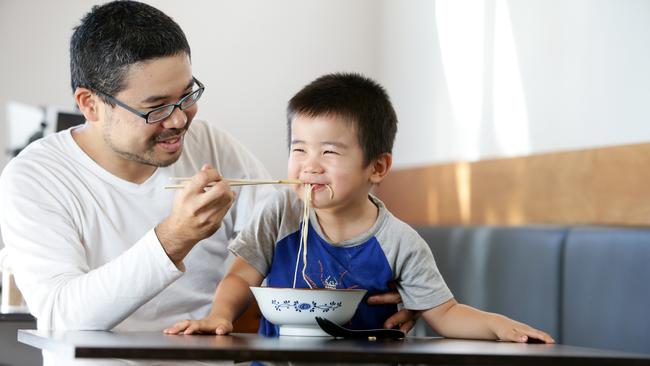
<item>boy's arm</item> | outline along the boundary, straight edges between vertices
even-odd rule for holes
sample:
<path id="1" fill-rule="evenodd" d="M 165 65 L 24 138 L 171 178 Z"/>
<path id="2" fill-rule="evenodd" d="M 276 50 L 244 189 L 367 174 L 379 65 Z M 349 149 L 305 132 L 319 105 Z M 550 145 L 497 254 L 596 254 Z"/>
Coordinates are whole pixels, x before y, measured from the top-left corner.
<path id="1" fill-rule="evenodd" d="M 250 286 L 259 286 L 262 282 L 264 278 L 255 268 L 239 256 L 237 256 L 228 272 L 216 290 L 211 310 L 207 317 L 225 319 L 232 322 L 238 318 L 247 308 L 253 296 L 250 290 Z"/>
<path id="2" fill-rule="evenodd" d="M 238 318 L 247 308 L 252 298 L 252 294 L 249 288 L 251 286 L 259 286 L 263 280 L 263 276 L 252 266 L 240 257 L 236 257 L 228 272 L 217 288 L 210 313 L 205 317 L 199 320 L 185 320 L 177 323 L 173 326 L 163 331 L 168 334 L 175 334 L 212 333 L 220 335 L 224 335 L 230 333 L 233 328 L 232 322 Z"/>
<path id="3" fill-rule="evenodd" d="M 422 315 L 428 324 L 441 336 L 453 338 L 497 340 L 516 342 L 526 342 L 530 339 L 536 339 L 548 343 L 555 343 L 552 337 L 541 331 L 498 314 L 481 311 L 469 306 L 457 303 L 454 298 L 434 308 L 425 311 Z"/>

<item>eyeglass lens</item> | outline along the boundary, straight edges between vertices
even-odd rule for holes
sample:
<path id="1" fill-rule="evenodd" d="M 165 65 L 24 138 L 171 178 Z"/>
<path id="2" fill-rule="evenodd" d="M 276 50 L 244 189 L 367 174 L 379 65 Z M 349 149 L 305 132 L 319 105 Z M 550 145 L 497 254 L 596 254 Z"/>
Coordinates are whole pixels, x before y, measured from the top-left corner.
<path id="1" fill-rule="evenodd" d="M 167 118 L 172 114 L 174 109 L 177 105 L 169 105 L 159 108 L 161 109 L 156 109 L 150 112 L 147 117 L 147 123 L 154 123 L 158 122 Z M 184 110 L 190 107 L 196 103 L 200 97 L 202 93 L 202 89 L 198 89 L 193 92 L 182 99 L 178 105 L 181 110 Z"/>

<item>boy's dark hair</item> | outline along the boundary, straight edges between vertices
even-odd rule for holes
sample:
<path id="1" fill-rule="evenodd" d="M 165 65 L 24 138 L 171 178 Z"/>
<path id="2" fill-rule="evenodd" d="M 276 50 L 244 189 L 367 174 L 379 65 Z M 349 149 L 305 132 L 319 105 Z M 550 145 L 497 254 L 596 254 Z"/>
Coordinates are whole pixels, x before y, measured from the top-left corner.
<path id="1" fill-rule="evenodd" d="M 357 130 L 357 137 L 364 154 L 364 167 L 384 153 L 391 153 L 394 140 L 397 130 L 397 117 L 385 89 L 375 81 L 356 73 L 334 73 L 321 76 L 303 88 L 289 101 L 287 111 L 288 133 L 289 145 L 291 141 L 291 122 L 296 115 L 301 115 L 309 117 L 326 116 L 336 116 L 349 121 L 355 125 Z"/>
<path id="2" fill-rule="evenodd" d="M 149 5 L 134 1 L 114 1 L 95 7 L 82 18 L 81 22 L 74 30 L 70 43 L 70 55 L 71 85 L 73 92 L 80 86 L 94 91 L 114 95 L 125 88 L 124 78 L 129 66 L 137 62 L 184 53 L 190 56 L 190 48 L 184 33 L 176 22 L 159 10 Z M 106 103 L 113 104 L 99 94 Z"/>

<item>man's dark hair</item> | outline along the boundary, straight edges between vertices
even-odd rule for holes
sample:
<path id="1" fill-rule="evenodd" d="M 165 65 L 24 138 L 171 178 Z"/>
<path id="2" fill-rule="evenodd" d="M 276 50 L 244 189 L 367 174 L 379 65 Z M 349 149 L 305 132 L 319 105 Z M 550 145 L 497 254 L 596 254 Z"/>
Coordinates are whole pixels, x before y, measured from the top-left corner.
<path id="1" fill-rule="evenodd" d="M 114 95 L 125 88 L 124 80 L 128 67 L 138 62 L 185 53 L 190 56 L 190 48 L 184 33 L 175 21 L 159 10 L 149 5 L 134 1 L 114 1 L 95 7 L 82 18 L 81 22 L 74 30 L 70 44 L 71 85 L 73 92 L 80 86 L 94 91 Z M 104 101 L 112 105 L 108 100 Z"/>
<path id="2" fill-rule="evenodd" d="M 288 133 L 289 145 L 291 141 L 291 122 L 296 115 L 301 115 L 309 117 L 328 116 L 339 117 L 355 125 L 357 132 L 357 137 L 364 154 L 364 167 L 384 153 L 391 153 L 394 140 L 397 130 L 397 117 L 389 98 L 384 88 L 376 82 L 364 76 L 354 73 L 334 73 L 321 76 L 303 88 L 289 101 L 287 111 Z"/>

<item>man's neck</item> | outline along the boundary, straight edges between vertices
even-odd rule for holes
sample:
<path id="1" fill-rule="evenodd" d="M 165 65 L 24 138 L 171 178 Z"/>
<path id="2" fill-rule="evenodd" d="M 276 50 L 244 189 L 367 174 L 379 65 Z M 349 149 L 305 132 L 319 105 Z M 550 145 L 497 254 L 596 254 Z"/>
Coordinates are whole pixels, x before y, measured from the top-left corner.
<path id="1" fill-rule="evenodd" d="M 93 131 L 89 126 L 85 125 L 72 131 L 72 137 L 79 147 L 95 162 L 104 169 L 119 178 L 133 183 L 140 184 L 144 182 L 153 175 L 157 167 L 148 165 L 125 159 L 115 153 L 106 146 L 101 136 L 94 135 L 98 132 Z"/>
<path id="2" fill-rule="evenodd" d="M 367 197 L 359 202 L 353 203 L 337 209 L 316 209 L 315 211 L 321 229 L 329 241 L 333 243 L 339 243 L 350 239 L 362 234 L 370 229 L 375 223 L 377 219 L 379 210 L 377 206 Z"/>

